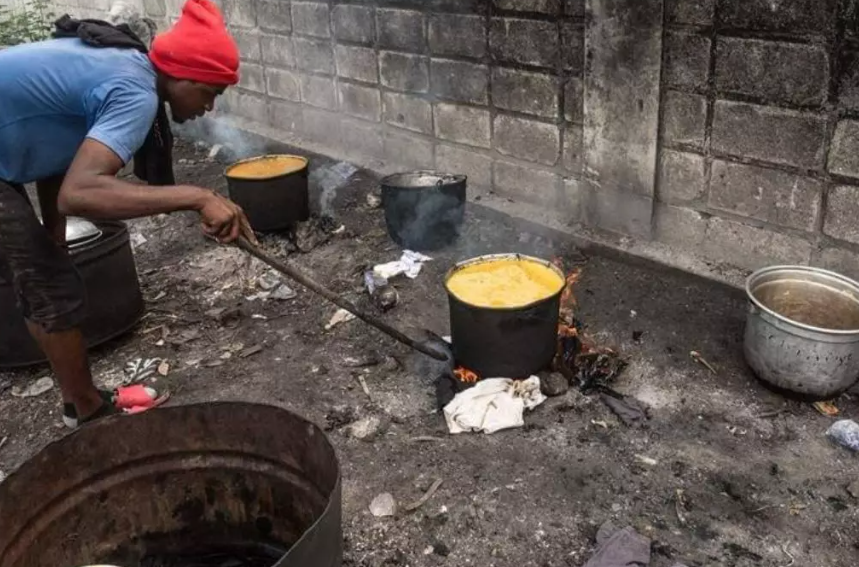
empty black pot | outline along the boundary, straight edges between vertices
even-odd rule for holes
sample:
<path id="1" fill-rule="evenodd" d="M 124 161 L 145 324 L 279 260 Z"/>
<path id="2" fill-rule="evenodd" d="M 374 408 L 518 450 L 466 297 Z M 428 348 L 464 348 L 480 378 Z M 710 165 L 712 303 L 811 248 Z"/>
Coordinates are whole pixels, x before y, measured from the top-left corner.
<path id="1" fill-rule="evenodd" d="M 239 161 L 230 165 L 225 172 L 227 180 L 229 197 L 243 209 L 253 229 L 261 232 L 283 230 L 293 227 L 296 223 L 308 220 L 310 214 L 308 180 L 308 160 L 302 156 L 284 155 L 265 155 Z M 267 177 L 246 177 L 235 174 L 237 168 L 245 164 L 277 159 L 299 160 L 303 163 L 303 167 Z"/>
<path id="2" fill-rule="evenodd" d="M 467 177 L 430 171 L 418 171 L 409 173 L 401 173 L 388 176 L 381 180 L 382 199 L 387 229 L 390 236 L 400 247 L 417 251 L 428 251 L 442 248 L 452 243 L 458 238 L 465 211 Z"/>
<path id="3" fill-rule="evenodd" d="M 476 306 L 462 301 L 451 292 L 447 283 L 458 270 L 475 264 L 507 259 L 530 260 L 551 268 L 563 280 L 563 273 L 550 262 L 537 258 L 516 254 L 495 254 L 481 256 L 458 263 L 446 274 L 445 283 L 449 300 L 451 338 L 454 357 L 457 364 L 475 372 L 482 378 L 526 378 L 547 368 L 553 360 L 557 347 L 560 302 L 563 286 L 553 295 L 525 306 L 506 308 Z"/>

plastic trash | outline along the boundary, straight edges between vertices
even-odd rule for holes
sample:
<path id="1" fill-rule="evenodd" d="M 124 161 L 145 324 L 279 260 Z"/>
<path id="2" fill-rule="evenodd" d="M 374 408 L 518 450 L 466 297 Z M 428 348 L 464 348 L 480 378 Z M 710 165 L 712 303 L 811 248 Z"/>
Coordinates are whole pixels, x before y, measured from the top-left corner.
<path id="1" fill-rule="evenodd" d="M 827 437 L 836 444 L 849 449 L 855 452 L 859 452 L 859 424 L 852 420 L 839 420 L 832 425 L 826 432 Z"/>

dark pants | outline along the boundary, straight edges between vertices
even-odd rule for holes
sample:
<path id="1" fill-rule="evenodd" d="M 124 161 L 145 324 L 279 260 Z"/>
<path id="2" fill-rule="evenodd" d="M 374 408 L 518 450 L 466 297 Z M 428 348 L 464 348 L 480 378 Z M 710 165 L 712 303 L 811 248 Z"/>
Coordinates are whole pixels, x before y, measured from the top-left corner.
<path id="1" fill-rule="evenodd" d="M 23 186 L 0 181 L 0 279 L 12 282 L 18 299 L 18 305 L 25 318 L 40 326 L 47 332 L 57 332 L 79 327 L 85 316 L 85 291 L 81 277 L 66 251 L 56 243 L 38 219 Z"/>

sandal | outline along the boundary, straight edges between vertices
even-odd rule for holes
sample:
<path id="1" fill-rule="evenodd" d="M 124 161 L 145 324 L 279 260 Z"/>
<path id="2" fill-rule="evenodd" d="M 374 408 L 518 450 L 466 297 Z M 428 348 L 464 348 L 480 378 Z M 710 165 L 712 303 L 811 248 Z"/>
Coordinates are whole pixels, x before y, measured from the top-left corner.
<path id="1" fill-rule="evenodd" d="M 130 386 L 120 387 L 115 390 L 98 390 L 105 403 L 96 413 L 101 413 L 107 407 L 118 410 L 112 413 L 123 412 L 133 414 L 148 410 L 161 405 L 171 397 L 168 391 L 160 394 L 153 388 L 138 384 Z M 70 403 L 63 403 L 63 423 L 70 428 L 75 428 L 79 425 L 79 421 L 74 404 Z M 92 417 L 80 421 L 91 421 Z"/>

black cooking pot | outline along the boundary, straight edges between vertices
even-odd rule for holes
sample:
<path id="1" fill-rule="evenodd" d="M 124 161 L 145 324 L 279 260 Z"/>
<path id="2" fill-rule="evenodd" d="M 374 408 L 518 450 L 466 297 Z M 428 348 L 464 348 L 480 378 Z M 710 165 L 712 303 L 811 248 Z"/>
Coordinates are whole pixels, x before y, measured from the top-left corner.
<path id="1" fill-rule="evenodd" d="M 398 173 L 381 179 L 382 199 L 387 229 L 390 236 L 400 247 L 417 251 L 428 251 L 442 248 L 452 243 L 457 239 L 464 216 L 467 179 L 466 175 L 456 175 L 427 171 L 418 171 L 409 173 Z"/>
<path id="2" fill-rule="evenodd" d="M 292 228 L 296 223 L 308 220 L 310 215 L 308 180 L 308 160 L 304 157 L 292 155 L 265 155 L 242 160 L 231 164 L 225 171 L 229 197 L 243 209 L 254 230 L 263 231 L 274 231 Z M 299 160 L 305 164 L 302 168 L 282 174 L 261 178 L 236 177 L 230 174 L 240 165 L 254 162 L 284 158 Z"/>
<path id="3" fill-rule="evenodd" d="M 516 254 L 496 254 L 481 256 L 458 263 L 446 274 L 445 283 L 449 300 L 451 338 L 455 363 L 475 372 L 482 378 L 526 378 L 549 367 L 556 352 L 560 302 L 563 286 L 553 295 L 525 306 L 509 308 L 494 308 L 472 305 L 457 298 L 448 288 L 447 283 L 456 272 L 470 265 L 506 259 L 530 260 L 551 268 L 563 281 L 564 273 L 550 262 L 537 258 Z"/>
<path id="4" fill-rule="evenodd" d="M 123 222 L 98 222 L 96 239 L 82 233 L 79 238 L 72 236 L 71 231 L 66 231 L 72 238 L 69 242 L 69 253 L 83 280 L 87 296 L 87 312 L 82 331 L 89 347 L 97 346 L 126 332 L 138 322 L 144 311 L 144 304 L 127 229 Z M 0 334 L 0 368 L 22 367 L 45 362 L 46 358 L 28 332 L 23 318 L 16 306 L 16 296 L 8 274 L 2 273 L 0 277 Z"/>

